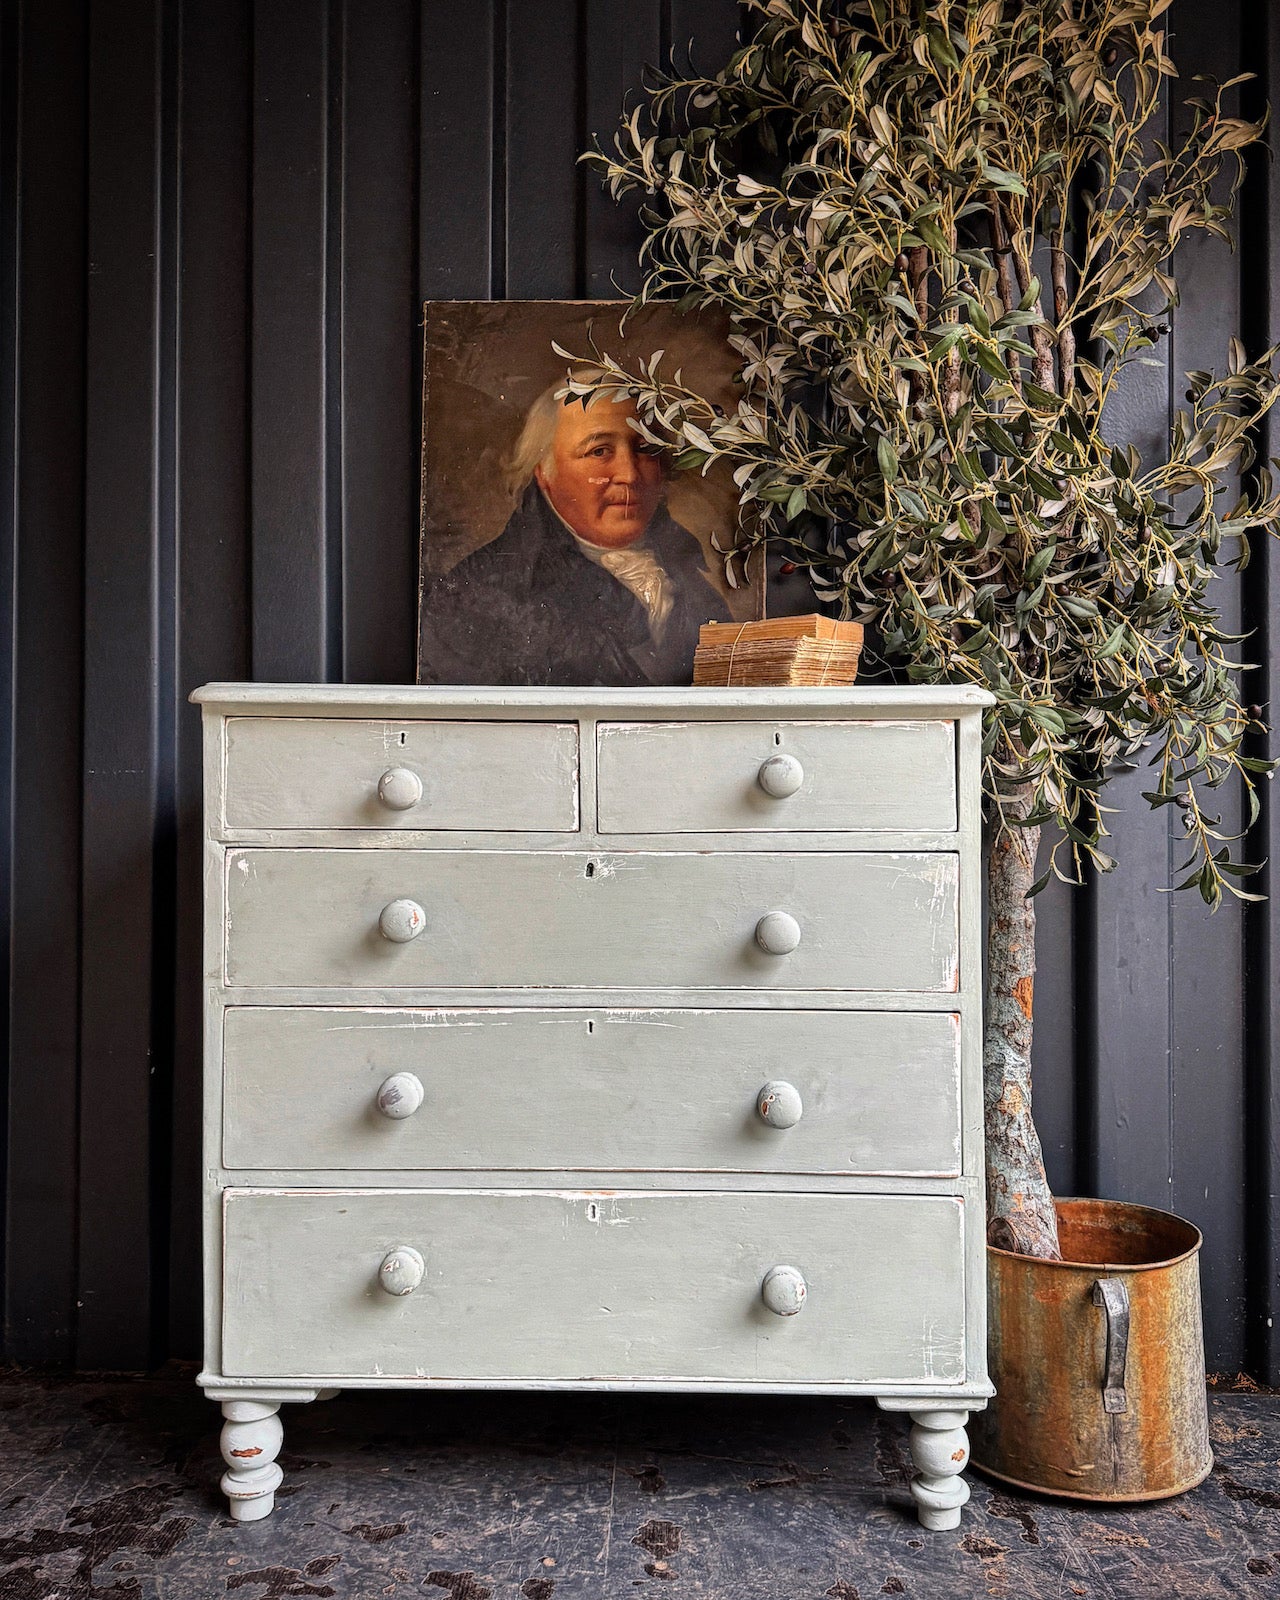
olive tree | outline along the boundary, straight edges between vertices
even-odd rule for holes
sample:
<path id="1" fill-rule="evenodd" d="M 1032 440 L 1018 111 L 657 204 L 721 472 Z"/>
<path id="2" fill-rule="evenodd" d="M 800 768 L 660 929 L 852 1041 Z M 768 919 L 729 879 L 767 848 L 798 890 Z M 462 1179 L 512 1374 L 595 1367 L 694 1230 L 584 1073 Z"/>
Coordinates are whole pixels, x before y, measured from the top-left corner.
<path id="1" fill-rule="evenodd" d="M 1220 375 L 1193 371 L 1158 460 L 1107 434 L 1107 405 L 1128 371 L 1161 344 L 1179 295 L 1170 264 L 1179 241 L 1198 230 L 1226 239 L 1246 149 L 1262 126 L 1226 114 L 1227 84 L 1192 94 L 1185 135 L 1172 147 L 1153 136 L 1174 69 L 1159 22 L 1170 0 L 746 0 L 755 28 L 720 71 L 655 74 L 611 143 L 587 156 L 616 196 L 639 190 L 645 231 L 640 299 L 727 311 L 744 387 L 736 412 L 718 411 L 654 358 L 637 376 L 607 361 L 603 380 L 637 396 L 639 429 L 689 470 L 731 464 L 744 508 L 743 542 L 725 558 L 734 573 L 765 543 L 808 571 L 820 601 L 869 626 L 883 658 L 915 682 L 983 684 L 995 697 L 984 727 L 984 799 L 991 832 L 985 1058 L 989 1207 L 993 1241 L 1034 1254 L 1057 1255 L 1055 1218 L 1030 1109 L 1035 894 L 1049 879 L 1111 868 L 1101 792 L 1110 775 L 1143 752 L 1151 758 L 1150 805 L 1178 807 L 1186 848 L 1177 883 L 1215 906 L 1255 868 L 1236 859 L 1212 793 L 1230 780 L 1243 785 L 1256 816 L 1255 779 L 1272 766 L 1246 753 L 1262 725 L 1239 688 L 1238 638 L 1225 631 L 1213 589 L 1221 565 L 1245 566 L 1250 529 L 1276 531 L 1280 497 L 1252 450 L 1253 429 L 1278 396 L 1273 351 L 1252 360 L 1233 338 Z"/>

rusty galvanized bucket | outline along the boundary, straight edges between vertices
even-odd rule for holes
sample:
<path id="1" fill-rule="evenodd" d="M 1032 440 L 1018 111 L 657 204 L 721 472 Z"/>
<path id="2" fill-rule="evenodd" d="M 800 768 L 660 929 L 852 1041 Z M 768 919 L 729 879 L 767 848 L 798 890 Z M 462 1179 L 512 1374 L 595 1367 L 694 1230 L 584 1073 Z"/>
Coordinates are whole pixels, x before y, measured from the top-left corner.
<path id="1" fill-rule="evenodd" d="M 1201 1234 L 1190 1222 L 1156 1209 L 1113 1201 L 1072 1199 L 1056 1201 L 1063 1261 L 1044 1261 L 988 1247 L 990 1365 L 997 1398 L 973 1419 L 973 1465 L 993 1478 L 1038 1492 L 1091 1501 L 1140 1501 L 1174 1496 L 1201 1483 L 1211 1470 L 1198 1268 Z"/>

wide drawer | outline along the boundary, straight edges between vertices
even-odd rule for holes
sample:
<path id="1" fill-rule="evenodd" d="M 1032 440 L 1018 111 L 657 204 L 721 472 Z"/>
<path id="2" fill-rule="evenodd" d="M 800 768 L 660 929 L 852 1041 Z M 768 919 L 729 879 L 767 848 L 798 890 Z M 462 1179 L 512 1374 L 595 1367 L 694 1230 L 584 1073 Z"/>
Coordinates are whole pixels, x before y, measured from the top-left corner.
<path id="1" fill-rule="evenodd" d="M 649 724 L 603 723 L 597 728 L 598 826 L 601 833 L 804 831 L 955 831 L 957 823 L 954 723 L 947 721 L 774 722 L 761 720 Z"/>
<path id="2" fill-rule="evenodd" d="M 578 827 L 578 732 L 576 724 L 463 721 L 387 721 L 322 718 L 240 718 L 226 721 L 226 825 L 232 829 L 399 829 L 572 831 Z M 381 787 L 386 774 L 397 776 Z"/>
<path id="3" fill-rule="evenodd" d="M 767 1387 L 791 1383 L 960 1382 L 965 1376 L 961 1203 L 946 1197 L 577 1192 L 227 1192 L 225 1204 L 223 1371 L 233 1376 L 428 1378 L 459 1381 L 701 1379 Z M 762 1280 L 778 1264 L 798 1269 L 809 1289 L 801 1312 L 779 1317 L 761 1301 Z M 388 1294 L 378 1282 L 384 1256 L 408 1245 L 426 1262 L 421 1285 L 404 1296 Z"/>
<path id="4" fill-rule="evenodd" d="M 959 1018 L 951 1013 L 553 1009 L 391 1010 L 387 1009 L 236 1007 L 225 1013 L 223 1159 L 230 1168 L 268 1170 L 441 1170 L 631 1172 L 695 1171 L 951 1176 L 960 1171 Z M 782 1080 L 799 1094 L 798 1121 L 772 1126 L 758 1111 L 764 1085 Z M 397 1074 L 413 1074 L 423 1093 L 416 1111 L 396 1117 L 418 1098 L 413 1083 L 391 1086 L 387 1113 L 379 1108 L 379 1089 Z M 798 1110 L 790 1096 L 776 1094 L 766 1112 L 786 1123 Z"/>
<path id="5" fill-rule="evenodd" d="M 227 852 L 226 979 L 233 986 L 326 988 L 697 987 L 950 991 L 956 987 L 958 959 L 958 857 L 952 854 L 870 853 L 673 854 L 245 848 Z M 801 941 L 789 954 L 767 954 L 756 937 L 761 918 L 779 909 L 795 920 Z M 380 933 L 384 909 L 398 901 L 414 901 L 417 936 L 398 944 Z"/>

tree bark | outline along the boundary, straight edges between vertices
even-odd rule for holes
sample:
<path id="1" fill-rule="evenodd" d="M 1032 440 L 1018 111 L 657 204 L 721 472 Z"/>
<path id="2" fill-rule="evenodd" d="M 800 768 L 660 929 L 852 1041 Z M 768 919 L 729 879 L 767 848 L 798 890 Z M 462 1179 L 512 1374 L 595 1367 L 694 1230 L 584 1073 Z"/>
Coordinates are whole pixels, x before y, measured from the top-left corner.
<path id="1" fill-rule="evenodd" d="M 1034 880 L 1040 828 L 1015 826 L 999 827 L 992 841 L 988 867 L 989 894 L 984 1059 L 988 1241 L 996 1247 L 1043 1258 L 1060 1259 L 1055 1212 L 1045 1172 L 1040 1142 L 1031 1115 L 1031 1063 L 1033 996 L 1035 965 L 1035 909 L 1027 894 Z M 1031 808 L 1030 786 L 1023 785 L 1005 797 L 1004 815 L 1012 821 L 1028 816 Z"/>

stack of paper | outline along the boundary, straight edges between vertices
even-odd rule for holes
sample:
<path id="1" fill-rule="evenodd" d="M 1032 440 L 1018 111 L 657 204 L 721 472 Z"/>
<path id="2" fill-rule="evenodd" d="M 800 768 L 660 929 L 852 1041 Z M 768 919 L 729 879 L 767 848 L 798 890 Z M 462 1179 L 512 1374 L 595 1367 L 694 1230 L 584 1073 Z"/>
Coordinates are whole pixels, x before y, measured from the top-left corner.
<path id="1" fill-rule="evenodd" d="M 709 623 L 702 626 L 694 661 L 694 686 L 736 686 L 842 685 L 854 682 L 863 640 L 863 626 L 850 622 L 839 622 L 816 614 L 742 623 Z"/>

